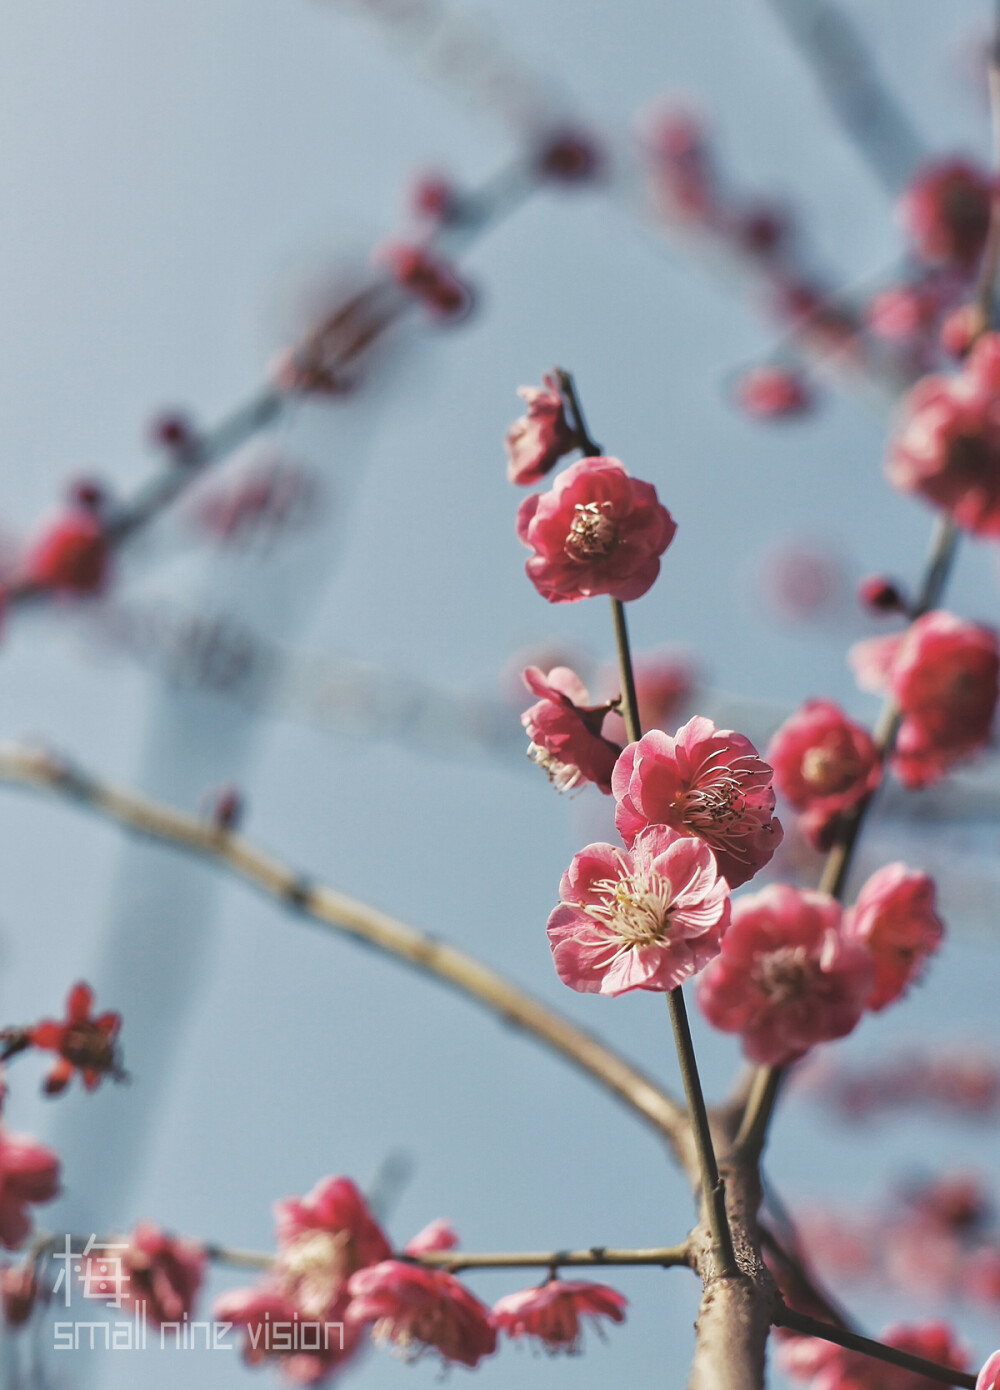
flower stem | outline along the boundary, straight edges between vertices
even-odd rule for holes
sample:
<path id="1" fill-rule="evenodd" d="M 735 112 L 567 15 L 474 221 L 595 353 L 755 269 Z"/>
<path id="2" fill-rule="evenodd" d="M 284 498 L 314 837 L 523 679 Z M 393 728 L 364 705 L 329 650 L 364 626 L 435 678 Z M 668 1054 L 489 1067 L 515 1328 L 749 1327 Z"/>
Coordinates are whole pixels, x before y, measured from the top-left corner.
<path id="1" fill-rule="evenodd" d="M 712 1237 L 712 1246 L 717 1276 L 732 1276 L 739 1273 L 726 1209 L 724 1184 L 720 1176 L 682 989 L 680 985 L 668 992 L 667 997 L 673 1032 L 692 1128 L 705 1203 Z M 621 709 L 629 741 L 636 742 L 641 736 L 641 731 L 632 660 L 624 604 L 613 598 L 611 602 L 618 657 L 622 697 Z"/>
<path id="2" fill-rule="evenodd" d="M 774 1324 L 807 1336 L 816 1337 L 921 1375 L 945 1385 L 975 1390 L 976 1379 L 974 1375 L 939 1364 L 886 1345 L 843 1328 L 834 1326 L 783 1306 L 775 1315 Z"/>

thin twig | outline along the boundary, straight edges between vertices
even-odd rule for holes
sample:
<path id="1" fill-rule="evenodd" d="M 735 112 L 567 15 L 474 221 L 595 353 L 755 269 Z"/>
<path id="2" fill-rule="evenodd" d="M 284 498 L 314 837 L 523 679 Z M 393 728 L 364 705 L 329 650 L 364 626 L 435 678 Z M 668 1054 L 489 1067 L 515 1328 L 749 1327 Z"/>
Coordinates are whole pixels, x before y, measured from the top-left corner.
<path id="1" fill-rule="evenodd" d="M 102 781 L 50 753 L 0 745 L 0 783 L 50 792 L 84 806 L 140 835 L 184 849 L 230 871 L 248 884 L 319 925 L 366 943 L 447 984 L 546 1045 L 598 1081 L 679 1149 L 686 1130 L 684 1108 L 658 1085 L 599 1040 L 471 956 L 353 898 L 313 880 L 245 838 L 165 804 Z"/>
<path id="2" fill-rule="evenodd" d="M 976 1390 L 976 1376 L 908 1353 L 840 1327 L 834 1326 L 783 1306 L 774 1317 L 775 1325 L 809 1336 L 819 1338 L 879 1360 L 925 1376 L 947 1386 L 961 1387 L 965 1390 Z"/>

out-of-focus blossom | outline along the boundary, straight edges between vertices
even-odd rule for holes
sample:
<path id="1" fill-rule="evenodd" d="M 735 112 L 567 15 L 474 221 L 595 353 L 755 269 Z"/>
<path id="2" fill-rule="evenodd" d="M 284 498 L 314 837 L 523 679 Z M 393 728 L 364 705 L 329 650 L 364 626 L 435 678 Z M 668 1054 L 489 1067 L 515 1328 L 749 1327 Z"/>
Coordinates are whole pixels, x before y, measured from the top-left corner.
<path id="1" fill-rule="evenodd" d="M 881 574 L 865 578 L 858 586 L 858 601 L 873 614 L 904 614 L 908 611 L 906 601 L 895 583 Z"/>
<path id="2" fill-rule="evenodd" d="M 766 261 L 785 248 L 791 236 L 792 224 L 786 212 L 782 208 L 764 204 L 759 204 L 741 212 L 735 220 L 734 237 L 737 245 L 748 254 Z"/>
<path id="3" fill-rule="evenodd" d="M 950 1172 L 940 1177 L 911 1186 L 903 1193 L 907 1204 L 921 1219 L 952 1234 L 963 1236 L 973 1235 L 982 1230 L 991 1214 L 991 1202 L 982 1178 L 971 1172 Z"/>
<path id="4" fill-rule="evenodd" d="M 918 494 L 950 515 L 958 525 L 974 533 L 992 537 L 1000 536 L 1000 335 L 990 332 L 980 337 L 956 376 L 933 375 L 921 379 L 903 401 L 900 422 L 890 442 L 885 468 L 890 482 L 902 491 Z"/>
<path id="5" fill-rule="evenodd" d="M 575 855 L 560 884 L 560 903 L 548 918 L 548 933 L 557 972 L 564 983 L 579 991 L 617 995 L 633 989 L 672 990 L 716 957 L 729 920 L 729 889 L 705 841 L 658 824 L 637 833 L 628 852 L 602 842 L 589 845 Z"/>
<path id="6" fill-rule="evenodd" d="M 983 747 L 989 741 L 998 695 L 1000 656 L 996 632 L 937 610 L 918 619 L 904 633 L 857 643 L 848 654 L 860 688 L 893 695 L 903 716 L 890 766 L 908 788 L 926 786 L 940 780 L 952 765 Z"/>
<path id="7" fill-rule="evenodd" d="M 960 306 L 947 315 L 942 324 L 940 332 L 940 345 L 943 351 L 958 359 L 965 358 L 977 340 L 989 326 L 978 303 L 969 303 Z"/>
<path id="8" fill-rule="evenodd" d="M 559 474 L 551 491 L 531 496 L 522 503 L 517 516 L 517 537 L 534 553 L 526 564 L 526 572 L 542 596 L 553 603 L 572 602 L 604 593 L 623 602 L 639 598 L 652 586 L 659 573 L 661 556 L 673 539 L 677 527 L 651 484 L 632 478 L 618 460 L 607 456 L 581 459 Z"/>
<path id="9" fill-rule="evenodd" d="M 690 700 L 698 684 L 700 672 L 694 659 L 689 652 L 665 650 L 633 656 L 633 674 L 639 710 L 640 727 L 648 731 L 658 729 L 664 731 L 676 725 L 678 717 Z M 609 714 L 604 726 L 605 734 L 624 745 L 628 741 L 624 721 L 619 713 L 613 710 Z M 613 674 L 606 670 L 600 686 L 617 694 L 619 685 L 618 672 L 616 667 Z"/>
<path id="10" fill-rule="evenodd" d="M 962 1292 L 969 1297 L 994 1309 L 1000 1306 L 1000 1246 L 985 1246 L 969 1254 L 962 1267 Z"/>
<path id="11" fill-rule="evenodd" d="M 590 132 L 580 129 L 566 129 L 552 132 L 538 144 L 534 157 L 534 167 L 540 176 L 562 184 L 590 183 L 603 173 L 607 158 L 606 152 Z"/>
<path id="12" fill-rule="evenodd" d="M 943 937 L 944 927 L 936 912 L 936 890 L 933 880 L 925 874 L 908 869 L 902 862 L 895 862 L 879 870 L 866 881 L 853 908 L 844 915 L 844 931 L 847 938 L 864 945 L 870 953 L 875 969 L 874 988 L 866 1004 L 870 1010 L 879 1011 L 902 996 L 921 973 L 928 956 L 937 950 Z"/>
<path id="13" fill-rule="evenodd" d="M 828 847 L 841 817 L 855 807 L 877 787 L 881 777 L 881 764 L 878 752 L 868 731 L 847 717 L 833 701 L 811 699 L 775 732 L 765 756 L 773 768 L 775 786 L 802 815 L 803 827 L 811 843 L 818 848 Z"/>
<path id="14" fill-rule="evenodd" d="M 439 225 L 449 225 L 460 219 L 463 208 L 462 198 L 455 183 L 449 177 L 435 173 L 429 173 L 420 177 L 412 187 L 409 197 L 410 206 L 416 215 Z"/>
<path id="15" fill-rule="evenodd" d="M 730 926 L 723 939 L 721 954 L 707 967 L 699 983 L 698 1001 L 709 1022 L 724 1031 L 740 1034 L 745 1054 L 758 1064 L 783 1065 L 802 1057 L 813 1045 L 850 1034 L 861 1018 L 874 976 L 868 952 L 842 935 L 840 904 L 824 893 L 798 890 L 785 885 L 771 885 L 760 892 L 734 901 Z"/>
<path id="16" fill-rule="evenodd" d="M 601 731 L 608 706 L 589 706 L 587 689 L 571 669 L 559 666 L 545 675 L 537 667 L 529 667 L 522 673 L 526 685 L 540 699 L 520 717 L 530 740 L 529 756 L 543 768 L 559 791 L 570 790 L 590 781 L 607 794 L 611 794 L 611 776 L 622 747 L 603 737 Z"/>
<path id="17" fill-rule="evenodd" d="M 117 1080 L 124 1078 L 116 1041 L 122 1025 L 121 1015 L 111 1010 L 93 1017 L 94 994 L 88 984 L 81 982 L 74 986 L 67 999 L 65 1020 L 45 1020 L 31 1028 L 30 1039 L 33 1046 L 58 1053 L 58 1059 L 48 1074 L 44 1087 L 46 1094 L 55 1095 L 63 1091 L 78 1070 L 87 1090 L 94 1091 L 105 1075 Z"/>
<path id="18" fill-rule="evenodd" d="M 8 1327 L 15 1328 L 22 1326 L 29 1321 L 34 1311 L 39 1293 L 35 1261 L 30 1259 L 26 1264 L 15 1266 L 4 1266 L 0 1273 L 0 1302 L 2 1306 L 4 1320 Z"/>
<path id="19" fill-rule="evenodd" d="M 581 1350 L 582 1319 L 589 1316 L 595 1323 L 602 1317 L 619 1324 L 624 1321 L 627 1302 L 624 1296 L 608 1286 L 590 1282 L 553 1279 L 545 1284 L 505 1296 L 493 1306 L 493 1324 L 514 1339 L 528 1336 L 537 1338 L 549 1352 L 566 1351 L 573 1354 Z"/>
<path id="20" fill-rule="evenodd" d="M 905 1055 L 887 1058 L 877 1065 L 858 1070 L 827 1062 L 796 1075 L 796 1084 L 816 1095 L 827 1109 L 834 1109 L 841 1118 L 858 1120 L 899 1109 L 938 1109 L 947 1116 L 988 1120 L 1000 1112 L 1000 1059 L 971 1042 L 939 1053 L 923 1053 L 911 1046 Z"/>
<path id="21" fill-rule="evenodd" d="M 459 1244 L 458 1234 L 446 1219 L 436 1219 L 425 1227 L 405 1245 L 403 1253 L 415 1257 L 431 1252 L 452 1250 Z"/>
<path id="22" fill-rule="evenodd" d="M 1000 1349 L 991 1355 L 978 1374 L 976 1385 L 976 1390 L 1000 1390 Z"/>
<path id="23" fill-rule="evenodd" d="M 399 285 L 425 306 L 434 318 L 443 321 L 455 321 L 467 315 L 472 308 L 473 296 L 469 287 L 448 264 L 432 255 L 427 249 L 419 245 L 397 242 L 382 244 L 376 255 L 376 261 L 387 269 Z"/>
<path id="24" fill-rule="evenodd" d="M 52 521 L 36 538 L 23 557 L 20 568 L 20 577 L 32 586 L 72 595 L 95 595 L 105 587 L 110 567 L 110 544 L 104 522 L 94 508 L 77 504 Z"/>
<path id="25" fill-rule="evenodd" d="M 543 387 L 520 387 L 518 393 L 526 403 L 527 413 L 515 421 L 506 432 L 505 445 L 508 457 L 507 477 L 512 484 L 531 485 L 547 474 L 565 456 L 578 447 L 578 441 L 566 418 L 562 396 L 553 377 L 546 374 Z"/>
<path id="26" fill-rule="evenodd" d="M 844 565 L 839 555 L 820 540 L 803 539 L 780 543 L 766 548 L 759 558 L 756 580 L 764 603 L 779 618 L 796 622 L 817 621 L 837 612 L 844 598 L 845 584 Z"/>
<path id="27" fill-rule="evenodd" d="M 303 468 L 279 457 L 264 457 L 243 468 L 233 477 L 215 481 L 201 489 L 193 498 L 188 514 L 197 527 L 217 541 L 238 545 L 304 526 L 315 518 L 318 501 L 318 488 L 314 476 Z"/>
<path id="28" fill-rule="evenodd" d="M 32 1226 L 28 1205 L 45 1203 L 53 1199 L 59 1192 L 60 1162 L 55 1153 L 31 1137 L 15 1134 L 0 1126 L 0 1243 L 7 1249 L 18 1249 L 30 1233 Z"/>
<path id="29" fill-rule="evenodd" d="M 901 219 L 916 253 L 929 263 L 949 263 L 970 271 L 981 254 L 989 227 L 992 181 L 987 173 L 964 159 L 955 158 L 929 164 L 917 176 L 905 193 L 900 206 Z"/>
<path id="30" fill-rule="evenodd" d="M 203 1248 L 195 1242 L 169 1235 L 151 1222 L 140 1222 L 133 1230 L 122 1258 L 122 1293 L 127 1307 L 144 1307 L 149 1321 L 155 1326 L 191 1317 L 205 1275 L 206 1257 Z"/>
<path id="31" fill-rule="evenodd" d="M 782 836 L 780 823 L 772 816 L 775 802 L 771 768 L 758 755 L 752 743 L 738 732 L 717 729 L 710 720 L 696 715 L 672 737 L 655 729 L 624 750 L 613 773 L 612 786 L 617 801 L 616 824 L 627 846 L 649 825 L 669 825 L 681 833 L 701 837 L 711 848 L 730 887 L 742 885 L 770 860 Z"/>
<path id="32" fill-rule="evenodd" d="M 198 432 L 191 418 L 185 412 L 173 410 L 162 412 L 153 418 L 148 427 L 149 440 L 157 447 L 164 449 L 179 462 L 192 462 L 196 459 L 199 440 Z"/>
<path id="33" fill-rule="evenodd" d="M 389 1259 L 353 1274 L 348 1285 L 350 1300 L 346 1316 L 352 1325 L 374 1324 L 372 1332 L 374 1342 L 393 1346 L 409 1359 L 415 1359 L 428 1349 L 438 1352 L 445 1363 L 457 1362 L 472 1368 L 496 1350 L 496 1332 L 491 1322 L 489 1310 L 454 1277 L 444 1271 L 412 1265 Z"/>
<path id="34" fill-rule="evenodd" d="M 295 1301 L 265 1281 L 252 1287 L 233 1291 L 222 1296 L 214 1303 L 212 1311 L 214 1320 L 228 1323 L 244 1332 L 243 1356 L 252 1366 L 273 1359 L 289 1380 L 296 1384 L 315 1384 L 338 1372 L 355 1356 L 361 1345 L 361 1330 L 347 1319 L 348 1300 L 345 1296 L 334 1305 L 323 1319 L 305 1318 Z"/>
<path id="35" fill-rule="evenodd" d="M 392 1249 L 355 1184 L 347 1177 L 333 1177 L 322 1180 L 306 1197 L 286 1199 L 275 1204 L 279 1248 L 273 1274 L 283 1294 L 292 1299 L 304 1317 L 322 1318 L 343 1294 L 349 1279 L 357 1270 L 389 1258 Z"/>
<path id="36" fill-rule="evenodd" d="M 784 1371 L 795 1379 L 808 1381 L 809 1390 L 930 1390 L 939 1383 L 920 1374 L 819 1339 L 795 1336 L 783 1340 L 779 1352 L 779 1364 Z M 884 1330 L 879 1340 L 888 1346 L 957 1370 L 964 1370 L 968 1364 L 968 1354 L 945 1323 L 930 1323 L 917 1326 L 894 1325 Z"/>
<path id="37" fill-rule="evenodd" d="M 803 377 L 791 369 L 778 366 L 760 366 L 744 373 L 736 385 L 736 401 L 746 413 L 759 419 L 778 419 L 801 415 L 807 412 L 812 404 L 812 395 Z"/>
<path id="38" fill-rule="evenodd" d="M 711 164 L 707 131 L 698 118 L 688 111 L 660 109 L 645 120 L 642 140 L 649 163 L 654 196 L 667 217 L 685 224 L 713 224 L 720 216 L 714 175 Z"/>

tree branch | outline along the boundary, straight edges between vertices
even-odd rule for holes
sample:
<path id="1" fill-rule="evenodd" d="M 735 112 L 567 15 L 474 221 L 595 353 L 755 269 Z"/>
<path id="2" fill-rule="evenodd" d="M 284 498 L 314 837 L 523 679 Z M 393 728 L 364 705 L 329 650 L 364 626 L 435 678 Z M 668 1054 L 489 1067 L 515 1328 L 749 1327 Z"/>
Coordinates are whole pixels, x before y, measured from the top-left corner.
<path id="1" fill-rule="evenodd" d="M 46 791 L 84 806 L 142 836 L 192 852 L 228 870 L 253 887 L 323 927 L 364 942 L 445 983 L 544 1044 L 596 1080 L 667 1139 L 676 1153 L 683 1151 L 687 1121 L 683 1107 L 653 1081 L 595 1037 L 469 955 L 332 888 L 316 882 L 242 836 L 134 792 L 101 781 L 51 753 L 0 745 L 0 783 Z"/>

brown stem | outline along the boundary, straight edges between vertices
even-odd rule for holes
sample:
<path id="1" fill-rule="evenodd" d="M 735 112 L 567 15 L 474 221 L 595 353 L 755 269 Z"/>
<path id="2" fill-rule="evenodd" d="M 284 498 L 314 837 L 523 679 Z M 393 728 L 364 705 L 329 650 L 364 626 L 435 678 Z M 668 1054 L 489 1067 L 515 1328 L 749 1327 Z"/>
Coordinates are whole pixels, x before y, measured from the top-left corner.
<path id="1" fill-rule="evenodd" d="M 977 1378 L 973 1375 L 894 1348 L 841 1327 L 836 1327 L 783 1306 L 775 1313 L 774 1324 L 810 1337 L 817 1337 L 848 1349 L 860 1352 L 875 1359 L 911 1371 L 948 1386 L 965 1388 L 975 1390 Z"/>
<path id="2" fill-rule="evenodd" d="M 676 1151 L 686 1140 L 687 1123 L 683 1107 L 653 1081 L 587 1031 L 580 1028 L 473 957 L 359 901 L 312 880 L 242 836 L 148 798 L 101 781 L 49 753 L 0 746 L 0 783 L 48 791 L 80 804 L 146 837 L 183 848 L 230 870 L 243 881 L 324 928 L 364 942 L 445 983 L 540 1041 L 595 1079 L 666 1138 Z"/>

